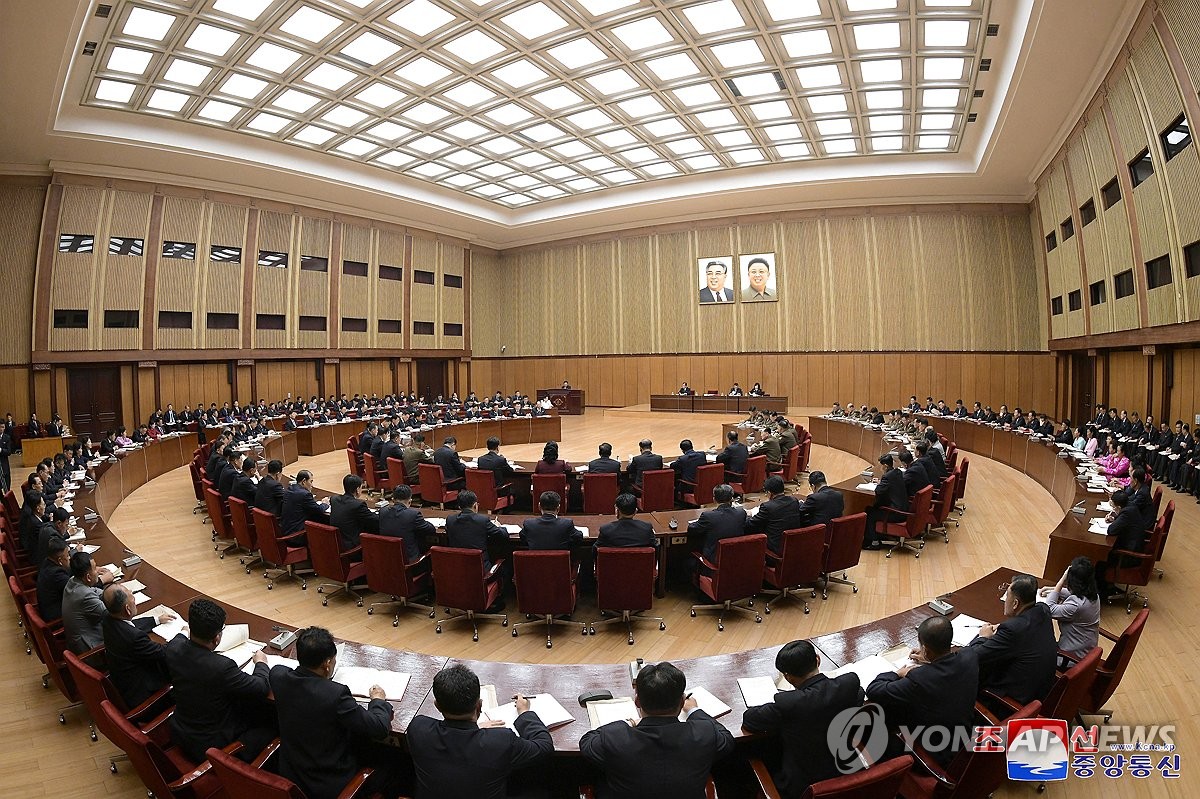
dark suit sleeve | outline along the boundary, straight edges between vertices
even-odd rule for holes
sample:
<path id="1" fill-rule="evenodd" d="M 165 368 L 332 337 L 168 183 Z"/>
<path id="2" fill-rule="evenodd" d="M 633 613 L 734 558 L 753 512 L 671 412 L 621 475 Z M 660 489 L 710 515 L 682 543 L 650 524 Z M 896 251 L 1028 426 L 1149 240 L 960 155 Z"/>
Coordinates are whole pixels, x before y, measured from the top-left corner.
<path id="1" fill-rule="evenodd" d="M 375 534 L 379 532 L 379 525 L 378 516 L 374 513 L 372 513 L 365 503 L 361 503 L 356 507 L 355 518 L 360 532 Z"/>
<path id="2" fill-rule="evenodd" d="M 1005 662 L 1010 658 L 1010 654 L 1018 644 L 1025 627 L 1022 625 L 1020 630 L 1016 630 L 1011 623 L 1002 623 L 990 638 L 978 636 L 970 643 L 977 653 L 979 663 L 981 667 Z"/>
<path id="3" fill-rule="evenodd" d="M 518 769 L 542 760 L 550 755 L 554 749 L 554 743 L 549 731 L 534 711 L 526 711 L 516 718 L 514 725 L 519 735 L 514 738 L 509 761 L 513 769 Z"/>
<path id="4" fill-rule="evenodd" d="M 508 531 L 503 527 L 496 523 L 489 520 L 489 526 L 487 529 L 487 540 L 489 543 L 494 542 L 508 542 Z"/>
<path id="5" fill-rule="evenodd" d="M 921 701 L 914 683 L 910 680 L 902 678 L 895 672 L 886 672 L 877 676 L 867 687 L 867 699 L 880 705 L 888 713 L 892 713 L 898 708 L 915 706 Z"/>
<path id="6" fill-rule="evenodd" d="M 223 658 L 222 668 L 224 681 L 229 691 L 233 695 L 249 699 L 266 699 L 270 693 L 269 680 L 269 666 L 265 663 L 256 663 L 252 675 L 246 675 L 230 658 Z"/>
<path id="7" fill-rule="evenodd" d="M 390 732 L 393 713 L 392 706 L 387 701 L 379 699 L 371 699 L 367 707 L 363 708 L 353 697 L 348 688 L 343 686 L 337 699 L 336 712 L 342 725 L 349 733 L 372 739 L 382 738 Z"/>
<path id="8" fill-rule="evenodd" d="M 743 716 L 742 725 L 744 729 L 756 732 L 771 732 L 779 729 L 784 721 L 777 703 L 771 702 L 760 706 L 747 708 Z"/>
<path id="9" fill-rule="evenodd" d="M 687 724 L 692 725 L 702 725 L 711 727 L 715 735 L 715 749 L 714 754 L 717 759 L 723 758 L 732 752 L 734 747 L 734 739 L 731 732 L 725 727 L 714 719 L 702 709 L 696 709 L 687 718 Z"/>

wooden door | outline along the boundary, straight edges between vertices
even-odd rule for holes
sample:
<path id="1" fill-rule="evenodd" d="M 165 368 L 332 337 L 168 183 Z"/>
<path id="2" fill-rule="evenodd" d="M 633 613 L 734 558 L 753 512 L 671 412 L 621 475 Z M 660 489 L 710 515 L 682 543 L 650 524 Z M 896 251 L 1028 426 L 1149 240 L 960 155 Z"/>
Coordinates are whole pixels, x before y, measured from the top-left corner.
<path id="1" fill-rule="evenodd" d="M 1079 423 L 1085 423 L 1095 417 L 1095 411 L 1093 406 L 1096 401 L 1096 393 L 1095 356 L 1090 356 L 1084 353 L 1071 355 L 1071 380 L 1072 394 L 1070 406 L 1071 419 Z"/>
<path id="2" fill-rule="evenodd" d="M 416 393 L 420 396 L 424 396 L 427 400 L 432 401 L 439 395 L 446 396 L 446 374 L 448 361 L 444 359 L 416 359 L 416 372 L 417 382 Z"/>
<path id="3" fill-rule="evenodd" d="M 78 436 L 90 435 L 97 443 L 105 431 L 115 428 L 121 424 L 122 412 L 119 367 L 104 367 L 100 368 L 68 369 L 68 387 L 71 429 Z"/>

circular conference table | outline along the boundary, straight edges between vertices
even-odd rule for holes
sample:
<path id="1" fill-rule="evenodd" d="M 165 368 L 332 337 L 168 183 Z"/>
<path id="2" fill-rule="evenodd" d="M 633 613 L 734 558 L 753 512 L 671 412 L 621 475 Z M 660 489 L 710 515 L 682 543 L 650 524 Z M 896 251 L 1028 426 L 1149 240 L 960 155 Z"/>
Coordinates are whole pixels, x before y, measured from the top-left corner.
<path id="1" fill-rule="evenodd" d="M 391 702 L 395 711 L 391 728 L 395 744 L 401 742 L 408 725 L 417 713 L 438 717 L 431 692 L 434 675 L 450 663 L 464 663 L 478 674 L 482 683 L 496 684 L 503 691 L 553 694 L 575 719 L 551 731 L 558 755 L 551 768 L 568 770 L 558 776 L 567 782 L 578 777 L 569 771 L 577 768 L 578 740 L 590 728 L 587 711 L 573 698 L 585 689 L 608 689 L 616 696 L 633 694 L 628 664 L 545 665 L 457 659 L 346 641 L 339 661 L 346 665 L 409 673 L 410 679 L 402 699 Z M 166 437 L 102 463 L 94 469 L 96 486 L 79 490 L 73 502 L 79 510 L 95 509 L 100 517 L 93 523 L 84 522 L 89 543 L 101 546 L 95 557 L 98 563 L 121 563 L 128 554 L 116 532 L 110 529 L 105 520 L 125 497 L 150 481 L 188 464 L 197 446 L 197 435 L 188 433 Z M 779 646 L 675 661 L 693 685 L 701 685 L 732 709 L 718 719 L 742 742 L 753 738 L 740 729 L 746 706 L 737 682 L 740 677 L 775 676 L 774 661 Z M 895 644 L 916 645 L 916 625 L 934 613 L 927 605 L 918 606 L 866 624 L 811 638 L 822 658 L 822 669 L 832 669 L 877 653 Z M 1012 569 L 1001 568 L 948 594 L 958 611 L 991 622 L 1002 618 L 995 588 L 1016 573 Z M 189 602 L 204 595 L 148 562 L 126 568 L 126 579 L 136 578 L 146 584 L 152 604 L 164 604 L 184 616 Z M 216 597 L 209 597 L 226 609 L 229 623 L 247 623 L 253 640 L 268 641 L 281 629 L 275 621 L 229 604 Z M 294 454 L 293 432 L 265 440 L 263 454 L 269 458 Z M 267 653 L 291 656 L 292 647 L 280 652 L 267 645 Z M 885 446 L 881 434 L 875 433 L 880 447 Z"/>

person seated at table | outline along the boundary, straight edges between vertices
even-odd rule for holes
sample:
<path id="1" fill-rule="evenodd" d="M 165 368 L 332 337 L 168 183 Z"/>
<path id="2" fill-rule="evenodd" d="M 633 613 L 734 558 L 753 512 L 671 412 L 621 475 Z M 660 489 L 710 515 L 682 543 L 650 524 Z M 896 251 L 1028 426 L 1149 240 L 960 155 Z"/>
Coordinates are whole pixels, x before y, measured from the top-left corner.
<path id="1" fill-rule="evenodd" d="M 971 416 L 962 399 L 958 399 L 952 411 L 952 415 L 956 418 L 966 418 Z"/>
<path id="2" fill-rule="evenodd" d="M 744 396 L 744 392 L 739 383 L 735 382 L 728 392 L 728 396 Z"/>
<path id="3" fill-rule="evenodd" d="M 387 460 L 394 459 L 403 462 L 403 450 L 401 446 L 401 431 L 398 425 L 388 431 L 387 438 L 380 451 L 380 460 L 376 464 L 381 472 L 387 472 Z"/>
<path id="4" fill-rule="evenodd" d="M 411 442 L 402 449 L 406 480 L 409 485 L 414 486 L 419 485 L 419 463 L 433 463 L 432 454 L 425 446 L 425 435 L 419 431 L 411 434 Z"/>
<path id="5" fill-rule="evenodd" d="M 748 391 L 749 396 L 759 397 L 766 396 L 762 388 L 761 383 L 755 382 L 749 392 Z"/>
<path id="6" fill-rule="evenodd" d="M 763 433 L 763 438 L 752 447 L 748 449 L 748 455 L 753 456 L 766 455 L 766 469 L 767 473 L 780 472 L 784 469 L 784 451 L 777 430 L 770 424 Z"/>
<path id="7" fill-rule="evenodd" d="M 1109 478 L 1123 477 L 1128 474 L 1129 459 L 1121 450 L 1115 437 L 1110 437 L 1105 454 L 1098 459 L 1101 474 Z"/>
<path id="8" fill-rule="evenodd" d="M 718 543 L 721 539 L 745 535 L 747 512 L 742 508 L 732 506 L 734 495 L 733 488 L 726 483 L 714 488 L 713 497 L 718 506 L 700 513 L 698 518 L 690 522 L 687 529 L 689 534 L 704 535 L 701 551 L 704 558 L 711 563 L 715 560 Z"/>
<path id="9" fill-rule="evenodd" d="M 257 463 L 253 457 L 246 456 L 242 461 L 240 473 L 235 476 L 229 497 L 235 497 L 245 502 L 248 507 L 252 506 L 255 499 L 257 488 L 255 481 L 257 477 Z"/>
<path id="10" fill-rule="evenodd" d="M 777 475 L 772 475 L 764 480 L 763 489 L 769 494 L 769 499 L 759 505 L 755 514 L 746 519 L 745 534 L 763 533 L 767 535 L 768 548 L 777 555 L 782 552 L 784 531 L 801 528 L 800 502 L 787 493 L 783 479 Z"/>
<path id="11" fill-rule="evenodd" d="M 278 519 L 282 515 L 284 492 L 282 481 L 283 462 L 278 459 L 272 459 L 267 466 L 267 474 L 260 479 L 255 489 L 253 507 L 274 514 Z"/>
<path id="12" fill-rule="evenodd" d="M 835 401 L 828 415 L 832 417 L 843 417 L 847 415 L 845 411 L 840 404 L 841 403 Z"/>
<path id="13" fill-rule="evenodd" d="M 639 443 L 639 454 L 632 457 L 627 472 L 630 486 L 643 487 L 643 472 L 651 470 L 658 470 L 663 469 L 663 456 L 653 453 L 653 442 L 649 439 L 642 439 Z"/>
<path id="14" fill-rule="evenodd" d="M 116 432 L 115 439 L 117 445 L 121 447 L 131 447 L 134 442 L 127 434 L 127 428 L 124 426 L 119 426 Z"/>
<path id="15" fill-rule="evenodd" d="M 108 430 L 100 443 L 99 450 L 100 454 L 104 456 L 109 456 L 113 454 L 119 445 L 116 440 L 116 430 Z"/>
<path id="16" fill-rule="evenodd" d="M 785 461 L 787 460 L 788 454 L 792 448 L 798 446 L 799 443 L 794 426 L 781 414 L 776 421 L 776 426 L 780 443 L 781 450 Z"/>
<path id="17" fill-rule="evenodd" d="M 889 453 L 883 453 L 878 460 L 883 471 L 874 490 L 876 499 L 874 503 L 866 508 L 866 519 L 863 544 L 863 549 L 878 550 L 882 547 L 881 536 L 875 530 L 877 523 L 884 522 L 901 521 L 903 517 L 891 511 L 906 512 L 910 508 L 902 471 L 894 467 L 893 456 Z"/>
<path id="18" fill-rule="evenodd" d="M 496 437 L 491 437 L 486 441 L 487 452 L 478 458 L 478 469 L 492 472 L 497 496 L 506 496 L 512 493 L 511 483 L 515 475 L 515 471 L 508 461 L 499 451 L 501 444 L 500 439 Z"/>
<path id="19" fill-rule="evenodd" d="M 866 688 L 866 699 L 882 706 L 889 729 L 894 731 L 903 726 L 910 728 L 937 728 L 951 731 L 949 745 L 928 752 L 943 768 L 948 767 L 964 741 L 970 741 L 974 725 L 975 703 L 979 686 L 979 664 L 975 647 L 963 647 L 952 651 L 953 626 L 947 617 L 935 615 L 924 620 L 917 628 L 919 646 L 911 655 L 912 663 L 896 671 L 879 674 Z M 903 745 L 895 736 L 887 755 L 902 755 Z"/>
<path id="20" fill-rule="evenodd" d="M 841 492 L 827 485 L 825 474 L 818 469 L 809 473 L 808 479 L 811 491 L 800 504 L 801 517 L 799 526 L 807 526 L 827 524 L 844 514 L 844 497 Z"/>
<path id="21" fill-rule="evenodd" d="M 108 614 L 103 623 L 104 660 L 111 680 L 128 708 L 136 708 L 169 682 L 170 676 L 167 669 L 165 647 L 151 640 L 148 634 L 158 623 L 165 623 L 176 618 L 169 610 L 154 617 L 135 619 L 137 607 L 133 592 L 117 583 L 104 588 L 102 599 Z"/>
<path id="22" fill-rule="evenodd" d="M 1085 450 L 1087 444 L 1087 440 L 1083 427 L 1075 427 L 1072 433 L 1072 439 L 1071 444 L 1072 448 L 1080 452 Z"/>
<path id="23" fill-rule="evenodd" d="M 100 645 L 104 641 L 101 625 L 106 613 L 101 597 L 103 586 L 113 583 L 114 577 L 107 569 L 99 569 L 90 554 L 83 551 L 77 551 L 71 555 L 69 562 L 70 577 L 64 586 L 62 602 L 62 618 L 66 647 L 75 654 L 81 654 Z"/>
<path id="24" fill-rule="evenodd" d="M 738 482 L 746 474 L 746 465 L 749 455 L 746 445 L 738 440 L 739 436 L 736 430 L 730 430 L 726 435 L 728 443 L 722 452 L 717 455 L 716 462 L 724 464 L 725 470 L 724 478 L 726 482 Z"/>
<path id="25" fill-rule="evenodd" d="M 241 473 L 241 469 L 245 454 L 238 451 L 233 445 L 225 446 L 223 453 L 225 463 L 220 472 L 220 476 L 216 486 L 223 500 L 227 500 L 232 492 L 234 484 Z"/>
<path id="26" fill-rule="evenodd" d="M 598 448 L 598 457 L 590 461 L 587 466 L 587 473 L 609 473 L 620 474 L 620 462 L 612 457 L 612 445 L 606 442 L 600 444 Z"/>
<path id="27" fill-rule="evenodd" d="M 394 710 L 380 685 L 370 686 L 366 706 L 361 705 L 347 686 L 331 679 L 337 668 L 338 649 L 328 630 L 318 627 L 309 627 L 299 631 L 296 643 L 297 666 L 276 665 L 267 674 L 279 721 L 280 741 L 278 768 L 280 775 L 292 781 L 311 799 L 338 796 L 361 767 L 373 768 L 360 793 L 364 796 L 395 796 L 401 788 L 393 750 L 371 743 L 389 735 Z"/>
<path id="28" fill-rule="evenodd" d="M 441 468 L 446 490 L 462 489 L 465 485 L 465 465 L 462 461 L 457 451 L 457 440 L 455 436 L 447 436 L 443 441 L 443 445 L 433 452 L 433 462 Z"/>
<path id="29" fill-rule="evenodd" d="M 45 435 L 48 437 L 61 437 L 63 434 L 63 426 L 61 418 L 58 414 L 54 414 L 50 421 L 45 428 Z"/>
<path id="30" fill-rule="evenodd" d="M 901 465 L 906 492 L 910 500 L 918 491 L 927 486 L 932 485 L 932 481 L 927 471 L 924 463 L 915 461 L 912 452 L 906 448 L 900 450 L 898 455 Z"/>
<path id="31" fill-rule="evenodd" d="M 280 519 L 280 531 L 282 536 L 289 536 L 296 533 L 304 533 L 305 521 L 314 521 L 330 525 L 330 515 L 326 508 L 317 503 L 312 493 L 312 474 L 307 470 L 302 470 L 297 473 L 295 482 L 288 486 L 283 495 L 282 512 Z M 306 537 L 302 535 L 288 544 L 293 547 L 306 545 Z"/>
<path id="32" fill-rule="evenodd" d="M 1133 495 L 1127 488 L 1113 493 L 1109 501 L 1113 508 L 1106 518 L 1109 523 L 1106 534 L 1114 541 L 1112 549 L 1106 560 L 1096 565 L 1096 579 L 1099 589 L 1100 596 L 1105 598 L 1122 593 L 1117 587 L 1109 582 L 1105 576 L 1119 568 L 1131 567 L 1139 564 L 1140 560 L 1128 555 L 1116 555 L 1119 550 L 1138 553 L 1143 552 L 1146 542 L 1148 525 L 1141 509 L 1132 501 Z"/>
<path id="33" fill-rule="evenodd" d="M 365 482 L 356 475 L 346 475 L 343 479 L 343 494 L 332 496 L 330 500 L 330 524 L 339 530 L 339 545 L 343 552 L 359 546 L 361 533 L 365 532 L 374 534 L 379 532 L 379 516 L 372 512 L 363 498 Z M 360 553 L 357 559 L 361 559 Z"/>
<path id="34" fill-rule="evenodd" d="M 43 438 L 44 432 L 41 424 L 38 420 L 35 412 L 31 412 L 29 420 L 27 424 L 27 429 L 24 438 Z"/>
<path id="35" fill-rule="evenodd" d="M 976 650 L 980 668 L 980 688 L 1001 697 L 1008 697 L 1022 705 L 1045 698 L 1056 678 L 1057 644 L 1049 607 L 1037 600 L 1037 578 L 1026 574 L 1017 574 L 1003 594 L 1005 621 L 999 624 L 984 624 L 970 646 Z"/>
<path id="36" fill-rule="evenodd" d="M 30 490 L 26 491 L 25 498 L 19 517 L 18 527 L 21 546 L 28 554 L 35 555 L 41 527 L 48 521 L 47 514 L 47 501 L 43 491 L 36 490 L 31 486 Z"/>
<path id="37" fill-rule="evenodd" d="M 516 734 L 497 721 L 479 721 L 482 710 L 481 690 L 478 676 L 465 665 L 457 664 L 443 669 L 434 677 L 432 689 L 435 705 L 443 720 L 418 714 L 407 727 L 406 740 L 416 772 L 416 799 L 439 799 L 443 797 L 475 797 L 479 799 L 498 799 L 523 793 L 518 785 L 524 776 L 533 784 L 539 784 L 545 775 L 530 768 L 546 762 L 554 750 L 554 743 L 548 730 L 530 706 L 529 698 L 517 694 L 514 700 L 518 714 L 513 724 Z"/>
<path id="38" fill-rule="evenodd" d="M 649 522 L 635 518 L 637 511 L 637 497 L 630 493 L 623 493 L 618 495 L 615 502 L 617 520 L 600 526 L 594 548 L 605 547 L 656 547 L 659 543 L 652 526 Z"/>
<path id="39" fill-rule="evenodd" d="M 447 516 L 445 527 L 448 547 L 482 550 L 483 556 L 483 569 L 486 573 L 493 567 L 488 550 L 489 544 L 506 544 L 508 540 L 508 531 L 485 515 L 478 513 L 478 499 L 476 494 L 468 490 L 459 491 L 458 498 L 459 513 Z"/>
<path id="40" fill-rule="evenodd" d="M 743 730 L 753 733 L 779 733 L 778 755 L 767 764 L 781 796 L 793 799 L 800 796 L 812 783 L 838 776 L 839 772 L 826 739 L 833 718 L 847 709 L 861 707 L 864 695 L 858 676 L 852 672 L 831 679 L 819 671 L 820 658 L 814 646 L 807 640 L 797 640 L 785 644 L 776 655 L 775 667 L 795 690 L 777 692 L 772 702 L 746 709 L 742 721 Z"/>
<path id="41" fill-rule="evenodd" d="M 554 441 L 548 441 L 544 447 L 542 458 L 536 463 L 534 474 L 568 474 L 572 471 L 569 463 L 559 458 L 559 444 Z"/>
<path id="42" fill-rule="evenodd" d="M 691 388 L 690 388 L 686 382 L 683 382 L 680 388 L 677 393 L 680 395 L 694 395 L 695 391 Z"/>
<path id="43" fill-rule="evenodd" d="M 691 439 L 683 439 L 680 443 L 681 455 L 672 462 L 671 467 L 675 474 L 675 480 L 677 488 L 682 488 L 681 483 L 695 484 L 696 479 L 696 470 L 707 463 L 707 457 L 704 452 L 694 450 Z"/>
<path id="44" fill-rule="evenodd" d="M 71 576 L 68 566 L 71 554 L 67 543 L 60 538 L 55 537 L 48 544 L 46 561 L 41 565 L 36 582 L 37 608 L 42 619 L 49 624 L 61 620 L 64 591 L 65 587 Z"/>
<path id="45" fill-rule="evenodd" d="M 916 457 L 914 462 L 919 463 L 923 466 L 931 484 L 938 488 L 949 474 L 940 451 L 934 447 L 926 440 L 916 442 Z"/>
<path id="46" fill-rule="evenodd" d="M 1084 657 L 1090 650 L 1098 645 L 1100 614 L 1099 592 L 1095 578 L 1095 566 L 1087 556 L 1076 556 L 1054 587 L 1041 589 L 1039 593 L 1050 609 L 1051 617 L 1058 622 L 1059 635 L 1058 650 L 1078 658 Z"/>
<path id="47" fill-rule="evenodd" d="M 404 541 L 405 556 L 406 562 L 412 563 L 428 550 L 436 533 L 436 528 L 421 514 L 420 510 L 411 507 L 412 493 L 411 487 L 402 484 L 395 487 L 388 495 L 392 503 L 378 511 L 378 535 L 399 538 Z"/>
<path id="48" fill-rule="evenodd" d="M 685 697 L 686 676 L 670 662 L 644 665 L 635 680 L 635 703 L 643 716 L 639 721 L 614 721 L 584 733 L 579 744 L 581 754 L 598 767 L 604 778 L 596 787 L 596 799 L 616 799 L 620 797 L 677 797 L 681 799 L 702 799 L 714 763 L 732 753 L 734 744 L 731 732 L 707 714 L 690 695 Z"/>
<path id="49" fill-rule="evenodd" d="M 572 519 L 559 517 L 558 513 L 562 499 L 556 491 L 543 491 L 539 497 L 539 506 L 541 516 L 524 520 L 520 533 L 520 540 L 531 550 L 568 550 L 583 542 L 583 532 L 575 527 Z"/>

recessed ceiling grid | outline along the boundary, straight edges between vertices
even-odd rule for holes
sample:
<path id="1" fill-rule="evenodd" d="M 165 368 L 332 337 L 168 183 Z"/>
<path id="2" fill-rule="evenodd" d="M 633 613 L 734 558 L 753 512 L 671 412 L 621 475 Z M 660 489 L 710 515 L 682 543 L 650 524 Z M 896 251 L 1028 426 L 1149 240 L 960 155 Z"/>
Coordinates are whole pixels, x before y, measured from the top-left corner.
<path id="1" fill-rule="evenodd" d="M 962 141 L 991 0 L 274 0 L 132 0 L 118 4 L 96 55 L 83 103 L 221 127 L 363 162 L 512 207 L 618 186 L 715 170 L 843 156 L 956 151 Z"/>

